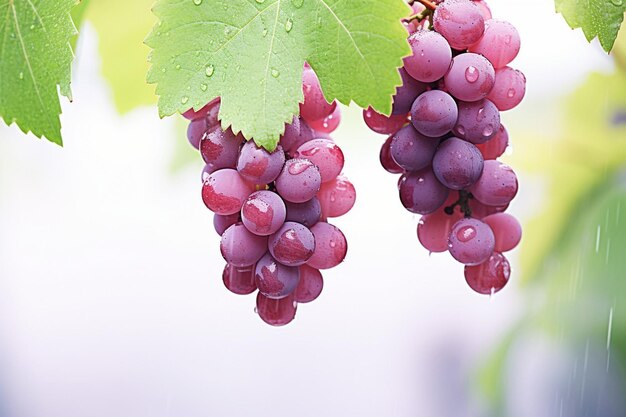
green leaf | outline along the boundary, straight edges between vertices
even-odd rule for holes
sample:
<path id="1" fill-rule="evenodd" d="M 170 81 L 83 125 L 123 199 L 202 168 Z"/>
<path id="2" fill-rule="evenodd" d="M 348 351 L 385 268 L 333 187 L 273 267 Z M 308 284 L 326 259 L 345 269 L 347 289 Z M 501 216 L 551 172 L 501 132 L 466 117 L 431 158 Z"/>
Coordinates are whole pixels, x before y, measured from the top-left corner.
<path id="1" fill-rule="evenodd" d="M 91 1 L 92 0 L 78 0 L 78 3 L 73 8 L 71 12 L 71 16 L 73 21 L 76 28 L 80 30 L 85 18 L 86 12 Z M 73 51 L 75 51 L 78 39 L 78 37 L 76 36 L 70 40 L 71 46 Z"/>
<path id="2" fill-rule="evenodd" d="M 231 126 L 233 130 L 269 149 L 274 148 L 285 126 L 299 110 L 298 103 L 302 101 L 301 76 L 304 62 L 308 61 L 318 75 L 327 99 L 349 104 L 352 100 L 362 107 L 370 105 L 382 112 L 389 113 L 391 108 L 391 96 L 401 81 L 396 68 L 402 65 L 402 58 L 410 52 L 400 19 L 410 12 L 403 0 L 363 0 L 359 1 L 315 0 L 158 0 L 153 10 L 160 21 L 146 40 L 152 50 L 148 82 L 156 83 L 161 117 L 192 108 L 198 109 L 217 96 L 222 96 L 220 115 L 223 127 Z"/>
<path id="3" fill-rule="evenodd" d="M 102 61 L 102 73 L 111 88 L 114 102 L 117 109 L 120 113 L 125 113 L 139 106 L 155 104 L 157 100 L 153 86 L 146 84 L 145 76 L 149 66 L 146 60 L 149 50 L 143 40 L 154 24 L 155 18 L 149 11 L 155 0 L 103 0 L 92 2 L 89 7 L 86 18 L 95 28 L 98 34 L 99 50 Z"/>
<path id="4" fill-rule="evenodd" d="M 555 0 L 556 10 L 562 14 L 568 24 L 572 29 L 581 28 L 589 42 L 597 36 L 603 48 L 608 52 L 610 52 L 615 41 L 626 11 L 626 1 L 622 0 Z"/>
<path id="5" fill-rule="evenodd" d="M 69 40 L 77 33 L 69 13 L 76 2 L 72 0 L 9 0 L 0 4 L 0 36 L 2 40 L 0 47 L 0 114 L 7 124 L 16 123 L 25 134 L 30 131 L 39 138 L 43 136 L 55 143 L 62 144 L 60 116 L 61 110 L 57 89 L 58 85 L 61 94 L 71 99 L 70 80 L 73 55 Z"/>

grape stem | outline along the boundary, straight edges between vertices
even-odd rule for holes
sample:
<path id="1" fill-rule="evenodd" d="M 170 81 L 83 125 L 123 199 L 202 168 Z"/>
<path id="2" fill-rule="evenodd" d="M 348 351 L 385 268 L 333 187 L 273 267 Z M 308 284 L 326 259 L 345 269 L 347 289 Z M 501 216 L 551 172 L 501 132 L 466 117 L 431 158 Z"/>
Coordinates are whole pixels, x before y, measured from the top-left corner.
<path id="1" fill-rule="evenodd" d="M 437 6 L 433 1 L 429 0 L 414 0 L 425 6 L 428 10 L 433 11 L 435 10 Z M 410 3 L 413 4 L 414 2 L 414 1 Z"/>
<path id="2" fill-rule="evenodd" d="M 432 14 L 432 10 L 426 9 L 425 10 L 417 14 L 415 14 L 404 20 L 407 23 L 415 20 L 419 22 L 421 22 Z"/>
<path id="3" fill-rule="evenodd" d="M 459 198 L 456 202 L 449 206 L 444 208 L 444 212 L 449 215 L 452 215 L 456 206 L 460 206 L 459 207 L 465 218 L 472 218 L 472 211 L 469 205 L 469 200 L 474 198 L 472 194 L 468 191 L 460 190 L 459 193 Z"/>

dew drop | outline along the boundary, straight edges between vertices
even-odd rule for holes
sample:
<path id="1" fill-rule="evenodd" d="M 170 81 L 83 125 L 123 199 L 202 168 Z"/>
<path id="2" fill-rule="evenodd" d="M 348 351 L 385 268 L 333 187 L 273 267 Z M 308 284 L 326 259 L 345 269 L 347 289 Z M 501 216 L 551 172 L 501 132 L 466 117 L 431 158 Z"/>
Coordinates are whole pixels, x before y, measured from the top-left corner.
<path id="1" fill-rule="evenodd" d="M 293 26 L 293 22 L 290 18 L 286 20 L 285 27 L 286 32 L 290 32 L 292 30 Z"/>
<path id="2" fill-rule="evenodd" d="M 515 89 L 511 88 L 507 91 L 507 96 L 508 98 L 512 98 L 514 97 L 516 92 L 515 93 Z"/>
<path id="3" fill-rule="evenodd" d="M 189 101 L 189 97 L 185 96 L 184 95 L 181 99 L 181 104 L 185 104 Z"/>
<path id="4" fill-rule="evenodd" d="M 21 72 L 19 74 L 19 79 L 22 80 L 24 79 L 24 74 L 25 73 Z"/>
<path id="5" fill-rule="evenodd" d="M 292 0 L 292 5 L 293 3 L 294 7 L 298 8 L 302 7 L 304 0 Z"/>
<path id="6" fill-rule="evenodd" d="M 472 226 L 464 226 L 459 229 L 456 234 L 459 241 L 465 243 L 475 238 L 476 236 L 476 229 Z"/>
<path id="7" fill-rule="evenodd" d="M 257 0 L 255 1 L 259 4 L 262 4 L 266 1 L 264 0 Z"/>
<path id="8" fill-rule="evenodd" d="M 197 6 L 201 5 L 202 4 L 202 0 L 193 0 L 193 3 Z"/>
<path id="9" fill-rule="evenodd" d="M 262 36 L 265 37 L 267 36 L 268 31 L 265 27 L 262 32 Z"/>
<path id="10" fill-rule="evenodd" d="M 208 86 L 206 84 L 202 83 L 200 86 L 201 90 L 203 91 L 207 91 Z"/>
<path id="11" fill-rule="evenodd" d="M 181 68 L 181 65 L 179 64 L 178 64 L 174 67 L 178 70 L 182 69 Z"/>
<path id="12" fill-rule="evenodd" d="M 277 69 L 273 68 L 271 71 L 271 75 L 275 78 L 278 78 L 280 74 L 280 73 Z"/>
<path id="13" fill-rule="evenodd" d="M 479 71 L 474 66 L 470 66 L 466 69 L 465 73 L 465 77 L 468 82 L 473 83 L 477 81 L 479 77 Z"/>
<path id="14" fill-rule="evenodd" d="M 457 131 L 459 135 L 464 136 L 466 131 L 465 130 L 464 126 L 460 125 L 457 126 Z"/>
<path id="15" fill-rule="evenodd" d="M 162 68 L 161 71 L 162 73 L 166 73 L 166 68 Z"/>
<path id="16" fill-rule="evenodd" d="M 35 27 L 35 26 L 33 23 L 31 26 L 30 24 L 30 28 L 32 31 Z"/>
<path id="17" fill-rule="evenodd" d="M 214 66 L 212 65 L 207 65 L 205 69 L 205 73 L 207 77 L 211 77 L 214 73 Z"/>
<path id="18" fill-rule="evenodd" d="M 484 129 L 482 133 L 484 137 L 490 137 L 493 135 L 494 131 L 493 125 L 489 124 Z"/>

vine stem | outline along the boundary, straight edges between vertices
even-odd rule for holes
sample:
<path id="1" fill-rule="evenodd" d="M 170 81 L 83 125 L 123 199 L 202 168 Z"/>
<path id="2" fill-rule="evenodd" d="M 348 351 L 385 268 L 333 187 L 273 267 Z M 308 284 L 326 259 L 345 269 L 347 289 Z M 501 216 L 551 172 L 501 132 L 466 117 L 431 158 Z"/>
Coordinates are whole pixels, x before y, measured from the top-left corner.
<path id="1" fill-rule="evenodd" d="M 437 6 L 433 1 L 429 0 L 415 0 L 417 1 L 423 5 L 428 9 L 432 11 L 434 11 L 435 10 Z"/>

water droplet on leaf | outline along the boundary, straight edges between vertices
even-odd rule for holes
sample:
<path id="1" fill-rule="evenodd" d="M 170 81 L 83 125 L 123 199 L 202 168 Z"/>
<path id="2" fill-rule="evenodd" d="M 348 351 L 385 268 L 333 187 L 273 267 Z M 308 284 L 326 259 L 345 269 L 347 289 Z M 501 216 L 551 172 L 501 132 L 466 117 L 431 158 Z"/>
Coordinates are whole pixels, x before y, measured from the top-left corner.
<path id="1" fill-rule="evenodd" d="M 189 97 L 185 96 L 184 95 L 181 99 L 181 104 L 185 104 L 189 101 Z"/>
<path id="2" fill-rule="evenodd" d="M 285 27 L 286 32 L 290 32 L 292 30 L 293 24 L 293 22 L 290 18 L 286 20 Z"/>
<path id="3" fill-rule="evenodd" d="M 275 78 L 278 78 L 280 74 L 280 73 L 277 69 L 273 68 L 271 71 L 271 75 Z"/>
<path id="4" fill-rule="evenodd" d="M 207 77 L 211 77 L 214 73 L 214 66 L 212 65 L 207 65 L 205 71 L 205 73 Z"/>

